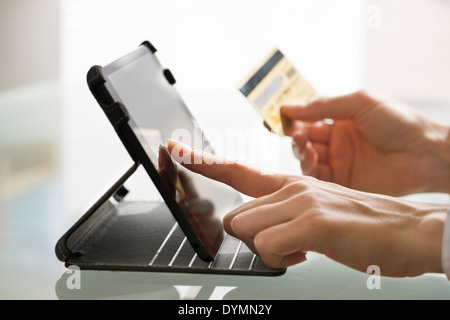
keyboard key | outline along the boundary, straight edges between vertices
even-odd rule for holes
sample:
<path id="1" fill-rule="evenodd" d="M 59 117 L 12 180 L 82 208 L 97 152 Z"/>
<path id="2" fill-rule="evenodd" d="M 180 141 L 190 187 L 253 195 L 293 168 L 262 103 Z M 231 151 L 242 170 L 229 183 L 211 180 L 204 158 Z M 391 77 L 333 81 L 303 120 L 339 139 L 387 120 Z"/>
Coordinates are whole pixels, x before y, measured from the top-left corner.
<path id="1" fill-rule="evenodd" d="M 229 269 L 230 266 L 235 258 L 235 256 L 240 248 L 241 241 L 231 236 L 227 235 L 224 240 L 220 249 L 211 267 L 214 269 Z"/>
<path id="2" fill-rule="evenodd" d="M 178 225 L 173 227 L 173 228 L 164 241 L 160 248 L 156 254 L 152 259 L 148 265 L 155 266 L 167 266 L 170 262 L 174 256 L 183 241 L 185 237 L 184 233 Z"/>
<path id="3" fill-rule="evenodd" d="M 252 266 L 253 258 L 254 260 L 255 254 L 244 244 L 246 243 L 242 243 L 242 245 L 235 261 L 233 267 L 233 269 L 242 270 L 250 270 Z"/>

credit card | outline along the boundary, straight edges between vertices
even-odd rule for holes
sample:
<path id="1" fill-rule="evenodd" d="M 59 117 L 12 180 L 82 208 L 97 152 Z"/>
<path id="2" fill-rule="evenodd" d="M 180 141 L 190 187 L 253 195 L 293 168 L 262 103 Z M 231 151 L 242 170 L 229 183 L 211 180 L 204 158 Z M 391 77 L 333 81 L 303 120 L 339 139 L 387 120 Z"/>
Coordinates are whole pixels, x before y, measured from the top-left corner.
<path id="1" fill-rule="evenodd" d="M 265 122 L 269 125 L 273 132 L 283 136 L 289 131 L 290 125 L 290 121 L 280 115 L 280 108 L 287 103 L 306 103 L 319 97 L 318 93 L 302 75 L 297 70 L 278 48 L 274 48 L 267 56 L 264 60 L 259 63 L 238 85 L 239 90 L 264 118 Z"/>

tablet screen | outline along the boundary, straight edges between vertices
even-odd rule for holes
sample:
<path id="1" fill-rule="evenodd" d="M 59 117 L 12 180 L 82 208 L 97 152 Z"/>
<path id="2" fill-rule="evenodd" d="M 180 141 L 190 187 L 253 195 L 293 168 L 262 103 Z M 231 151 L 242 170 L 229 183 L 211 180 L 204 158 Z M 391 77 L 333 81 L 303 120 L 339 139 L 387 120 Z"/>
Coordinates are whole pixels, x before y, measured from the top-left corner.
<path id="1" fill-rule="evenodd" d="M 103 68 L 103 72 L 108 90 L 115 100 L 123 103 L 127 109 L 131 118 L 130 125 L 165 185 L 168 193 L 177 203 L 182 214 L 209 254 L 213 258 L 218 250 L 224 236 L 221 217 L 233 209 L 240 196 L 235 190 L 189 171 L 174 162 L 165 147 L 167 139 L 179 140 L 188 145 L 201 144 L 201 149 L 210 145 L 203 137 L 202 133 L 174 86 L 169 84 L 163 73 L 163 69 L 155 56 L 146 47 L 142 47 L 131 54 Z"/>

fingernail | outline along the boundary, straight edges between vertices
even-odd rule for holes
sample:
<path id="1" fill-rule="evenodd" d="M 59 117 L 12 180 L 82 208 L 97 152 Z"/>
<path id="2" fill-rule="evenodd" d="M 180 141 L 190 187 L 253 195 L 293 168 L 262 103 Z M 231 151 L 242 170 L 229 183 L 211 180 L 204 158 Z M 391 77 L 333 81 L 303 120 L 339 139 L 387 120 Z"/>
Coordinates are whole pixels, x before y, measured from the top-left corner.
<path id="1" fill-rule="evenodd" d="M 191 156 L 190 156 L 193 151 L 194 150 L 190 147 L 186 145 L 181 142 L 171 139 L 167 139 L 168 146 L 170 142 L 176 145 L 171 149 L 173 150 L 169 150 L 172 157 L 176 161 L 181 164 L 191 164 Z"/>
<path id="2" fill-rule="evenodd" d="M 176 140 L 170 139 L 167 140 L 168 143 L 171 142 L 175 144 L 180 146 L 182 150 L 191 151 L 194 149 L 192 147 L 187 145 L 182 142 Z"/>

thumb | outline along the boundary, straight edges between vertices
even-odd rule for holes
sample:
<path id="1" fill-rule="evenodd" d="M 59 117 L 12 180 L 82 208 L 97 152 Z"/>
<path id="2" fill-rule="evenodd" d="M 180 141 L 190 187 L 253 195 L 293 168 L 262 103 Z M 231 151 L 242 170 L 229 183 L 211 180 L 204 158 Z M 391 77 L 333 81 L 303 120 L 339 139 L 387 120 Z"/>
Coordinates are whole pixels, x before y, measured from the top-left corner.
<path id="1" fill-rule="evenodd" d="M 351 94 L 330 98 L 321 98 L 304 105 L 291 105 L 283 106 L 281 110 L 282 115 L 290 119 L 312 122 L 328 119 L 339 120 L 346 119 L 351 120 L 355 120 L 370 107 L 374 106 L 378 103 L 362 90 Z"/>
<path id="2" fill-rule="evenodd" d="M 178 162 L 186 168 L 192 171 L 200 174 L 208 178 L 224 183 L 245 194 L 252 197 L 259 197 L 270 194 L 279 190 L 288 182 L 291 177 L 287 175 L 273 173 L 263 172 L 258 168 L 242 162 L 223 159 L 217 156 L 195 149 L 173 140 L 168 140 L 168 149 L 174 160 Z"/>

